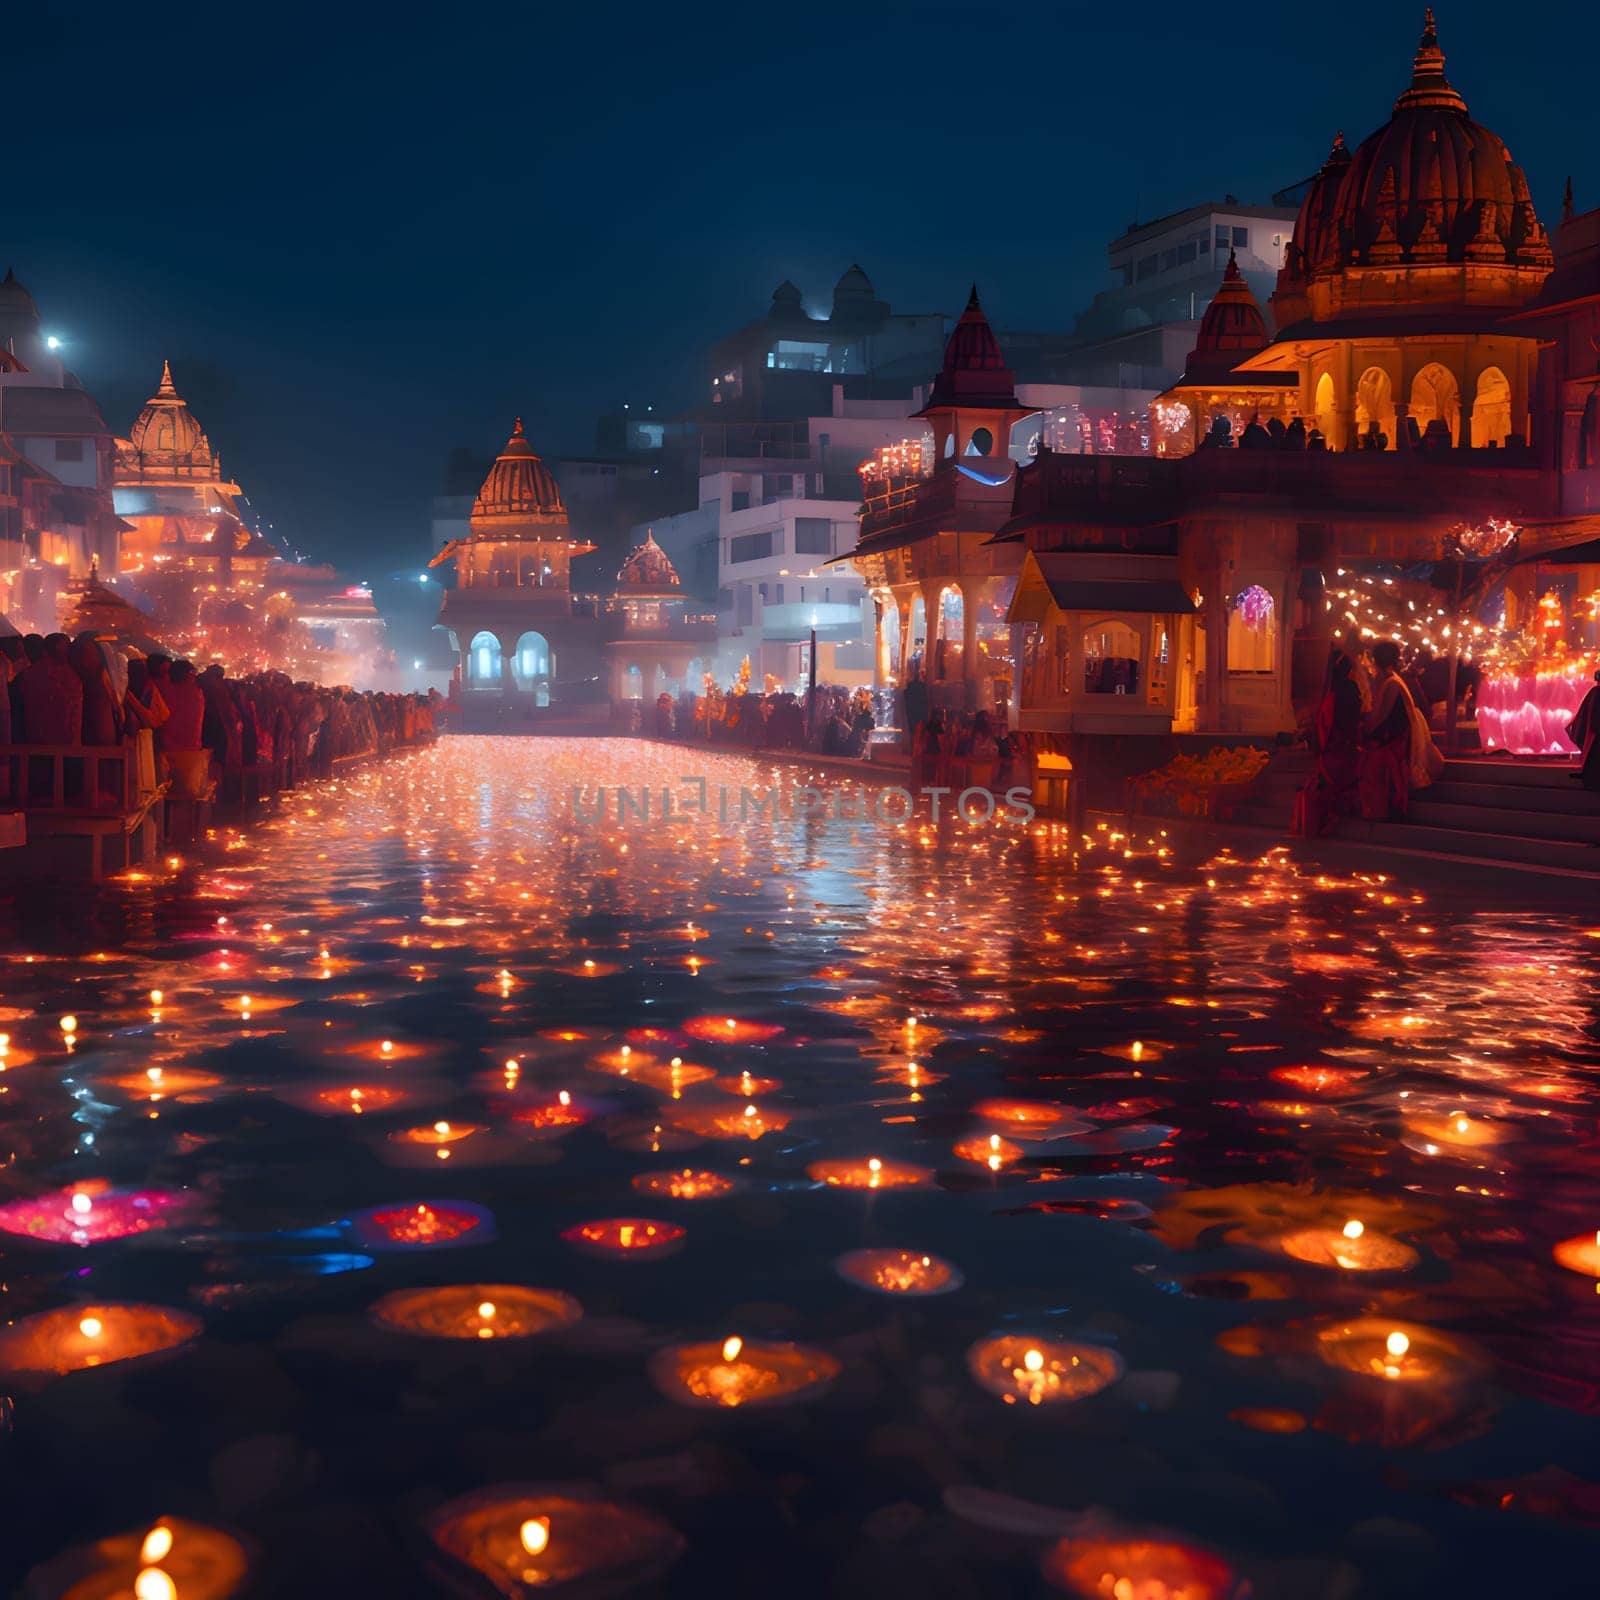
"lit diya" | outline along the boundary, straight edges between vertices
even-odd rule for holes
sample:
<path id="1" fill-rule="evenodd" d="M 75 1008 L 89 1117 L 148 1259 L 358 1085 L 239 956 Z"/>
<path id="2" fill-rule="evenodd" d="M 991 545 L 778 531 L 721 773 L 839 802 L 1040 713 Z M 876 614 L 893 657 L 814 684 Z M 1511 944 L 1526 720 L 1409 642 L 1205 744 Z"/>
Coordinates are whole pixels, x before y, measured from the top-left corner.
<path id="1" fill-rule="evenodd" d="M 724 1111 L 708 1109 L 689 1110 L 674 1118 L 674 1127 L 704 1138 L 757 1140 L 767 1133 L 780 1131 L 787 1127 L 790 1119 L 785 1112 L 761 1109 L 752 1103 L 740 1109 Z"/>
<path id="2" fill-rule="evenodd" d="M 1291 1085 L 1305 1093 L 1316 1095 L 1335 1095 L 1347 1092 L 1371 1076 L 1370 1071 L 1319 1064 L 1315 1065 L 1292 1065 L 1275 1068 L 1268 1074 L 1271 1078 Z"/>
<path id="3" fill-rule="evenodd" d="M 738 1188 L 738 1181 L 711 1171 L 685 1168 L 680 1170 L 647 1172 L 636 1175 L 632 1180 L 632 1186 L 638 1193 L 689 1201 L 721 1198 Z"/>
<path id="4" fill-rule="evenodd" d="M 734 1335 L 719 1343 L 696 1343 L 669 1347 L 657 1353 L 650 1363 L 650 1374 L 658 1389 L 668 1398 L 682 1405 L 723 1408 L 777 1406 L 812 1398 L 832 1384 L 840 1369 L 840 1362 L 826 1352 L 798 1345 L 745 1340 Z"/>
<path id="5" fill-rule="evenodd" d="M 603 1499 L 598 1491 L 575 1485 L 510 1485 L 496 1486 L 448 1503 L 424 1520 L 425 1532 L 445 1558 L 479 1575 L 496 1592 L 511 1600 L 547 1593 L 617 1595 L 655 1579 L 672 1565 L 683 1549 L 683 1541 L 671 1526 L 647 1511 Z"/>
<path id="6" fill-rule="evenodd" d="M 862 1160 L 833 1160 L 814 1163 L 807 1167 L 807 1174 L 814 1181 L 830 1187 L 866 1190 L 919 1186 L 931 1180 L 934 1172 L 927 1168 L 872 1157 Z"/>
<path id="7" fill-rule="evenodd" d="M 560 1237 L 586 1253 L 613 1259 L 622 1258 L 658 1257 L 675 1252 L 682 1244 L 687 1230 L 673 1223 L 639 1218 L 609 1218 L 579 1224 L 563 1231 Z"/>
<path id="8" fill-rule="evenodd" d="M 846 1280 L 871 1291 L 892 1296 L 919 1297 L 948 1294 L 962 1287 L 964 1279 L 959 1269 L 944 1259 L 921 1252 L 889 1248 L 874 1248 L 849 1252 L 834 1261 L 835 1270 Z"/>
<path id="9" fill-rule="evenodd" d="M 1411 1116 L 1404 1121 L 1411 1138 L 1406 1141 L 1429 1155 L 1442 1152 L 1466 1154 L 1517 1138 L 1516 1129 L 1463 1111 L 1455 1111 L 1447 1114 Z"/>
<path id="10" fill-rule="evenodd" d="M 1407 1271 L 1416 1264 L 1419 1255 L 1411 1247 L 1393 1236 L 1367 1228 L 1359 1219 L 1351 1219 L 1340 1228 L 1322 1227 L 1301 1229 L 1283 1235 L 1278 1241 L 1279 1248 L 1296 1259 L 1315 1265 L 1350 1271 Z"/>
<path id="11" fill-rule="evenodd" d="M 428 1200 L 381 1205 L 353 1215 L 347 1225 L 351 1237 L 365 1248 L 380 1251 L 407 1251 L 457 1247 L 490 1242 L 496 1236 L 492 1213 L 468 1202 L 453 1200 Z"/>
<path id="12" fill-rule="evenodd" d="M 1138 1039 L 1126 1043 L 1102 1048 L 1100 1053 L 1139 1064 L 1154 1062 L 1165 1056 L 1172 1047 L 1167 1043 Z"/>
<path id="13" fill-rule="evenodd" d="M 724 1076 L 715 1079 L 715 1087 L 725 1093 L 738 1096 L 748 1100 L 759 1094 L 770 1094 L 782 1087 L 781 1080 L 769 1077 L 756 1077 L 746 1071 L 736 1076 Z"/>
<path id="14" fill-rule="evenodd" d="M 26 1317 L 0 1329 L 0 1370 L 18 1373 L 63 1374 L 151 1356 L 191 1343 L 203 1329 L 199 1318 L 180 1310 L 139 1303 L 80 1304 Z"/>
<path id="15" fill-rule="evenodd" d="M 71 1551 L 33 1570 L 21 1591 L 27 1596 L 48 1596 L 52 1600 L 121 1600 L 131 1595 L 137 1600 L 226 1600 L 243 1584 L 247 1569 L 246 1551 L 240 1542 L 220 1530 L 175 1517 L 162 1517 L 148 1527 L 103 1539 L 90 1546 Z"/>
<path id="16" fill-rule="evenodd" d="M 154 1065 L 138 1073 L 122 1075 L 102 1080 L 109 1086 L 123 1091 L 131 1096 L 157 1102 L 171 1096 L 183 1097 L 219 1087 L 224 1081 L 219 1075 L 188 1068 L 172 1068 Z"/>
<path id="17" fill-rule="evenodd" d="M 1571 1271 L 1600 1280 L 1600 1230 L 1593 1235 L 1581 1235 L 1559 1243 L 1553 1249 L 1554 1258 L 1559 1265 Z M 1600 1283 L 1596 1290 L 1600 1293 Z"/>
<path id="18" fill-rule="evenodd" d="M 782 1033 L 782 1026 L 729 1017 L 700 1016 L 690 1019 L 683 1024 L 682 1032 L 699 1041 L 733 1044 L 755 1044 L 767 1042 Z"/>
<path id="19" fill-rule="evenodd" d="M 1214 1552 L 1179 1540 L 1155 1536 L 1143 1537 L 1131 1534 L 1063 1539 L 1046 1552 L 1042 1562 L 1043 1575 L 1050 1583 L 1083 1600 L 1230 1600 L 1236 1591 L 1237 1577 L 1230 1565 Z"/>
<path id="20" fill-rule="evenodd" d="M 437 1055 L 437 1048 L 418 1042 L 384 1037 L 377 1039 L 359 1041 L 337 1047 L 332 1053 L 343 1056 L 351 1056 L 382 1065 L 391 1065 Z"/>
<path id="21" fill-rule="evenodd" d="M 995 1098 L 982 1101 L 973 1107 L 974 1114 L 984 1120 L 1005 1124 L 1020 1137 L 1065 1137 L 1091 1131 L 1091 1125 L 1068 1115 L 1066 1110 L 1050 1103 L 1016 1099 Z"/>
<path id="22" fill-rule="evenodd" d="M 590 1113 L 577 1103 L 569 1091 L 562 1090 L 547 1099 L 530 1104 L 517 1103 L 509 1113 L 511 1120 L 538 1133 L 561 1133 L 582 1125 L 589 1120 Z"/>
<path id="23" fill-rule="evenodd" d="M 1022 1401 L 1035 1406 L 1080 1400 L 1098 1393 L 1122 1377 L 1125 1365 L 1114 1351 L 1094 1345 L 1008 1334 L 982 1339 L 971 1346 L 966 1357 L 970 1373 L 981 1386 L 1010 1405 Z"/>
<path id="24" fill-rule="evenodd" d="M 194 1209 L 194 1198 L 181 1192 L 150 1190 L 113 1190 L 101 1179 L 72 1187 L 8 1202 L 0 1208 L 0 1231 L 45 1242 L 84 1245 L 106 1242 L 172 1226 Z"/>
<path id="25" fill-rule="evenodd" d="M 959 1141 L 953 1146 L 953 1152 L 958 1158 L 982 1164 L 992 1171 L 998 1171 L 1020 1158 L 1024 1152 L 1021 1146 L 996 1134 L 983 1138 L 976 1138 Z"/>
<path id="26" fill-rule="evenodd" d="M 370 1316 L 383 1327 L 422 1336 L 483 1341 L 526 1338 L 580 1320 L 583 1309 L 575 1299 L 558 1291 L 503 1284 L 468 1284 L 443 1287 L 399 1290 L 383 1296 L 370 1308 Z"/>
<path id="27" fill-rule="evenodd" d="M 319 1088 L 300 1085 L 281 1087 L 275 1091 L 277 1097 L 301 1110 L 323 1116 L 354 1116 L 382 1114 L 415 1103 L 420 1097 L 416 1092 L 385 1083 L 365 1082 L 346 1086 Z"/>
<path id="28" fill-rule="evenodd" d="M 1436 1330 L 1411 1323 L 1368 1317 L 1321 1327 L 1316 1331 L 1316 1350 L 1321 1359 L 1329 1365 L 1370 1378 L 1403 1383 L 1434 1381 L 1448 1382 L 1469 1376 L 1482 1363 L 1467 1347 Z"/>
<path id="29" fill-rule="evenodd" d="M 648 1054 L 634 1053 L 628 1063 L 620 1066 L 599 1068 L 669 1094 L 674 1098 L 680 1097 L 684 1089 L 714 1078 L 713 1070 L 706 1066 L 685 1061 L 677 1055 L 664 1062 Z"/>

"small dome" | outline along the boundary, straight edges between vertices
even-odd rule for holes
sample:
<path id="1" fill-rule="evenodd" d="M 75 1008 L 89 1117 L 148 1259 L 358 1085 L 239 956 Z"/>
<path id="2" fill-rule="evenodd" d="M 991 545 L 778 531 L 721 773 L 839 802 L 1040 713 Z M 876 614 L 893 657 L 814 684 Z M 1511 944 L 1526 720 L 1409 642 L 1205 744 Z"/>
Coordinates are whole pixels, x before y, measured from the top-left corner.
<path id="1" fill-rule="evenodd" d="M 124 465 L 135 474 L 165 475 L 194 479 L 217 479 L 220 472 L 205 432 L 175 388 L 168 362 L 164 362 L 158 391 L 144 406 L 130 431 Z"/>
<path id="2" fill-rule="evenodd" d="M 850 325 L 865 325 L 887 316 L 889 307 L 878 300 L 870 280 L 858 264 L 853 264 L 840 278 L 834 287 L 830 319 Z"/>
<path id="3" fill-rule="evenodd" d="M 680 579 L 670 559 L 653 538 L 653 532 L 647 531 L 647 540 L 634 548 L 617 575 L 618 586 L 629 589 L 674 590 L 680 588 Z"/>
<path id="4" fill-rule="evenodd" d="M 566 512 L 553 476 L 527 441 L 520 416 L 508 442 L 484 481 L 473 506 L 472 521 L 475 525 L 483 518 L 544 518 L 565 520 Z"/>
<path id="5" fill-rule="evenodd" d="M 1217 293 L 1205 311 L 1195 346 L 1188 365 L 1189 371 L 1216 365 L 1228 370 L 1245 356 L 1266 348 L 1269 341 L 1264 317 L 1237 262 L 1236 255 L 1232 251 Z"/>
<path id="6" fill-rule="evenodd" d="M 802 291 L 790 280 L 786 279 L 773 290 L 772 300 L 774 305 L 795 306 L 801 305 L 803 300 Z"/>
<path id="7" fill-rule="evenodd" d="M 869 278 L 859 264 L 853 263 L 841 276 L 834 287 L 834 296 L 836 300 L 840 298 L 856 298 L 869 300 L 875 297 L 875 290 Z"/>

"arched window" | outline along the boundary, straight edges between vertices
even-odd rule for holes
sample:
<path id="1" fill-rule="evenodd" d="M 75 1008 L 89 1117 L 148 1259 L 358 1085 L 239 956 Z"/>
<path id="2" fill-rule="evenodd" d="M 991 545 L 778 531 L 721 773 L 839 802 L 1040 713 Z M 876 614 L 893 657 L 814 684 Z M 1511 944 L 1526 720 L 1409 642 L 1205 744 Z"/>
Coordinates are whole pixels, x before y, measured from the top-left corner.
<path id="1" fill-rule="evenodd" d="M 1139 633 L 1125 621 L 1106 619 L 1094 623 L 1085 629 L 1082 638 L 1082 646 L 1085 692 L 1091 694 L 1139 694 L 1141 686 L 1141 638 Z"/>
<path id="2" fill-rule="evenodd" d="M 1390 379 L 1386 370 L 1375 366 L 1364 370 L 1357 387 L 1356 421 L 1359 447 L 1376 448 L 1381 437 L 1383 448 L 1395 448 L 1395 410 Z"/>
<path id="3" fill-rule="evenodd" d="M 891 598 L 882 602 L 881 625 L 885 646 L 887 671 L 898 678 L 901 670 L 901 637 L 900 614 L 898 604 Z"/>
<path id="4" fill-rule="evenodd" d="M 1315 425 L 1321 432 L 1330 449 L 1336 444 L 1336 430 L 1337 422 L 1334 381 L 1331 374 L 1325 373 L 1318 379 L 1315 392 L 1314 407 Z"/>
<path id="5" fill-rule="evenodd" d="M 908 675 L 922 673 L 925 677 L 924 656 L 927 640 L 926 606 L 922 595 L 919 591 L 913 598 L 911 607 L 908 649 Z"/>
<path id="6" fill-rule="evenodd" d="M 1418 373 L 1413 383 L 1410 402 L 1410 416 L 1415 420 L 1419 434 L 1426 436 L 1430 423 L 1442 422 L 1453 440 L 1457 437 L 1459 414 L 1459 390 L 1454 376 L 1440 363 L 1430 363 Z"/>
<path id="7" fill-rule="evenodd" d="M 466 674 L 469 684 L 476 687 L 498 686 L 501 680 L 502 666 L 500 641 L 494 633 L 484 630 L 474 636 L 468 650 L 466 664 Z"/>
<path id="8" fill-rule="evenodd" d="M 640 667 L 636 664 L 630 664 L 626 670 L 624 680 L 624 698 L 630 700 L 638 700 L 643 698 L 643 679 Z"/>
<path id="9" fill-rule="evenodd" d="M 1504 445 L 1513 430 L 1510 384 L 1500 368 L 1492 366 L 1485 369 L 1479 377 L 1472 411 L 1471 444 L 1477 448 L 1486 448 L 1492 445 Z"/>
<path id="10" fill-rule="evenodd" d="M 1229 672 L 1248 673 L 1273 673 L 1276 669 L 1277 622 L 1275 602 L 1270 592 L 1260 585 L 1252 585 L 1238 592 L 1229 605 L 1227 645 L 1227 664 Z"/>
<path id="11" fill-rule="evenodd" d="M 992 453 L 994 446 L 994 435 L 988 428 L 980 426 L 974 429 L 970 436 L 965 454 L 969 456 L 987 456 Z"/>
<path id="12" fill-rule="evenodd" d="M 943 588 L 939 596 L 937 615 L 937 641 L 935 653 L 936 669 L 933 675 L 936 680 L 945 681 L 961 677 L 960 666 L 964 641 L 964 609 L 962 592 L 958 587 L 951 585 Z"/>

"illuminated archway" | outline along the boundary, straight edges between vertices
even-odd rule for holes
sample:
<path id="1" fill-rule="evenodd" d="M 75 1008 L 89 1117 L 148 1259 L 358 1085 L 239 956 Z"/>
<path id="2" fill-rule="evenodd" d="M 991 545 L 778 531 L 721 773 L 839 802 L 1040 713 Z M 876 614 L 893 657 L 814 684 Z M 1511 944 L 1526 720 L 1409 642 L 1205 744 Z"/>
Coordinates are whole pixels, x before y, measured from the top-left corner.
<path id="1" fill-rule="evenodd" d="M 502 650 L 498 637 L 485 629 L 474 636 L 468 648 L 465 664 L 467 683 L 473 687 L 499 687 L 502 675 Z"/>
<path id="2" fill-rule="evenodd" d="M 627 700 L 639 700 L 643 698 L 643 676 L 639 664 L 629 664 L 626 669 L 623 678 L 623 698 Z"/>
<path id="3" fill-rule="evenodd" d="M 549 643 L 543 634 L 529 630 L 519 637 L 513 659 L 513 673 L 518 688 L 524 690 L 534 689 L 542 679 L 547 682 L 551 671 Z"/>
<path id="4" fill-rule="evenodd" d="M 960 678 L 964 633 L 964 604 L 961 590 L 956 585 L 947 585 L 941 589 L 938 599 L 937 614 L 937 643 L 935 655 L 936 669 L 934 676 L 939 680 Z"/>
<path id="5" fill-rule="evenodd" d="M 1475 448 L 1485 448 L 1491 445 L 1505 445 L 1513 429 L 1511 388 L 1507 377 L 1500 368 L 1491 365 L 1479 375 L 1472 412 L 1471 443 Z"/>
<path id="6" fill-rule="evenodd" d="M 1270 673 L 1276 670 L 1277 644 L 1277 623 L 1275 602 L 1270 592 L 1260 585 L 1251 585 L 1235 595 L 1229 606 L 1227 640 L 1227 668 L 1229 672 L 1248 673 Z"/>
<path id="7" fill-rule="evenodd" d="M 891 598 L 882 603 L 880 624 L 884 646 L 884 659 L 887 672 L 898 681 L 901 673 L 901 648 L 902 644 L 900 611 L 897 603 Z"/>
<path id="8" fill-rule="evenodd" d="M 1390 377 L 1383 368 L 1374 366 L 1365 370 L 1358 381 L 1356 405 L 1356 424 L 1360 442 L 1364 444 L 1374 436 L 1372 425 L 1376 423 L 1377 433 L 1384 437 L 1386 448 L 1395 448 L 1395 410 Z"/>
<path id="9" fill-rule="evenodd" d="M 1085 692 L 1091 694 L 1119 694 L 1132 695 L 1141 693 L 1142 643 L 1140 633 L 1126 621 L 1112 618 L 1095 621 L 1082 632 L 1081 645 Z"/>
<path id="10" fill-rule="evenodd" d="M 927 641 L 927 624 L 925 603 L 922 595 L 919 591 L 912 599 L 907 657 L 908 663 L 908 676 L 919 671 L 926 677 L 925 656 Z"/>
<path id="11" fill-rule="evenodd" d="M 1331 374 L 1325 372 L 1318 380 L 1315 391 L 1314 410 L 1315 426 L 1319 429 L 1331 449 L 1335 445 L 1336 439 L 1337 415 L 1334 380 Z"/>
<path id="12" fill-rule="evenodd" d="M 1418 372 L 1412 384 L 1410 400 L 1410 415 L 1416 422 L 1419 433 L 1425 435 L 1430 423 L 1441 419 L 1449 430 L 1453 441 L 1457 437 L 1460 405 L 1459 390 L 1455 377 L 1442 365 L 1436 362 L 1427 365 Z"/>

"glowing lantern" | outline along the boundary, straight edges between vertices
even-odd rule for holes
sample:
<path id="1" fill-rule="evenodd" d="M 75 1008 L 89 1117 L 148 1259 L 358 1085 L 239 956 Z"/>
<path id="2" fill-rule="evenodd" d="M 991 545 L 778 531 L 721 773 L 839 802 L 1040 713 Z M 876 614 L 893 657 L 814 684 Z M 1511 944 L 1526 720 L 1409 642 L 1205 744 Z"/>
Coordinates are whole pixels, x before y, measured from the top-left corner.
<path id="1" fill-rule="evenodd" d="M 1063 1539 L 1046 1553 L 1041 1566 L 1046 1579 L 1056 1586 L 1083 1600 L 1230 1600 L 1236 1591 L 1237 1576 L 1227 1562 L 1209 1550 L 1172 1539 L 1131 1535 Z"/>
<path id="2" fill-rule="evenodd" d="M 1353 1218 L 1341 1228 L 1312 1228 L 1299 1230 L 1283 1235 L 1277 1243 L 1285 1253 L 1301 1261 L 1347 1271 L 1406 1271 L 1416 1264 L 1418 1256 L 1414 1249 L 1390 1235 L 1366 1229 L 1361 1221 Z"/>
<path id="3" fill-rule="evenodd" d="M 737 1188 L 737 1181 L 711 1171 L 686 1168 L 676 1171 L 645 1172 L 632 1178 L 632 1186 L 638 1193 L 689 1201 L 720 1198 Z"/>
<path id="4" fill-rule="evenodd" d="M 352 1238 L 366 1249 L 384 1251 L 426 1250 L 488 1243 L 495 1237 L 493 1218 L 487 1210 L 467 1202 L 451 1200 L 429 1200 L 375 1207 L 351 1217 L 349 1227 Z"/>
<path id="5" fill-rule="evenodd" d="M 965 1280 L 959 1270 L 949 1262 L 926 1253 L 900 1249 L 878 1248 L 850 1252 L 834 1261 L 835 1270 L 848 1281 L 874 1292 L 897 1297 L 920 1297 L 947 1294 L 960 1288 Z"/>
<path id="6" fill-rule="evenodd" d="M 685 1229 L 672 1223 L 639 1218 L 610 1218 L 579 1224 L 563 1231 L 561 1237 L 584 1252 L 605 1257 L 632 1259 L 647 1256 L 656 1257 L 671 1253 L 680 1248 L 685 1237 Z"/>
<path id="7" fill-rule="evenodd" d="M 178 1310 L 136 1302 L 72 1306 L 23 1318 L 0 1330 L 0 1370 L 22 1373 L 68 1373 L 151 1356 L 186 1345 L 197 1338 L 203 1326 L 197 1317 Z"/>
<path id="8" fill-rule="evenodd" d="M 71 1600 L 118 1600 L 130 1594 L 137 1600 L 226 1600 L 241 1588 L 247 1576 L 247 1555 L 241 1543 L 222 1531 L 176 1517 L 164 1517 L 155 1523 L 72 1550 L 34 1570 L 23 1585 L 22 1593 Z"/>

